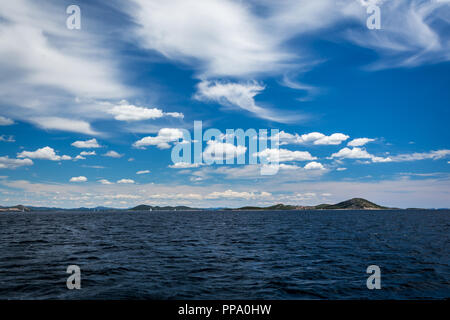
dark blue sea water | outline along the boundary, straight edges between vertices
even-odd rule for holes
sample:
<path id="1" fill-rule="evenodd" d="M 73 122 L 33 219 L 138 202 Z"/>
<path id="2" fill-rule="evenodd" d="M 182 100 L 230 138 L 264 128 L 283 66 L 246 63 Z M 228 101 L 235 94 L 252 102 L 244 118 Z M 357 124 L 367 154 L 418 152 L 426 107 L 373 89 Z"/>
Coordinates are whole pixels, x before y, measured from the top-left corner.
<path id="1" fill-rule="evenodd" d="M 449 251 L 450 211 L 364 211 L 236 212 L 156 212 L 141 212 L 85 213 L 80 212 L 26 213 L 0 213 L 0 299 L 257 299 L 413 299 L 450 297 L 450 260 Z M 66 286 L 66 267 L 73 264 L 81 267 L 81 290 L 68 290 Z M 368 290 L 366 286 L 366 267 L 374 264 L 381 268 L 381 290 Z"/>

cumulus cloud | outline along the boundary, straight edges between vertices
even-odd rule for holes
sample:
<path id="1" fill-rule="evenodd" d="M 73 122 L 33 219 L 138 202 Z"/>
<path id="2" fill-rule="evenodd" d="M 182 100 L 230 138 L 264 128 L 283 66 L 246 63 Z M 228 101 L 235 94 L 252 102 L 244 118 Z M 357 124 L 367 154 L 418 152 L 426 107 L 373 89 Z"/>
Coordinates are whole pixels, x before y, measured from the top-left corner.
<path id="1" fill-rule="evenodd" d="M 134 184 L 135 182 L 134 180 L 130 179 L 121 179 L 116 182 L 119 184 Z"/>
<path id="2" fill-rule="evenodd" d="M 318 162 L 312 161 L 305 165 L 304 169 L 309 170 L 323 170 L 325 169 L 323 165 L 322 164 Z"/>
<path id="3" fill-rule="evenodd" d="M 309 152 L 305 151 L 293 151 L 285 149 L 279 149 L 269 148 L 264 150 L 257 153 L 260 158 L 264 158 L 270 162 L 279 162 L 302 161 L 307 161 L 316 160 L 317 158 L 312 156 Z"/>
<path id="4" fill-rule="evenodd" d="M 73 146 L 77 148 L 86 148 L 84 149 L 93 148 L 98 148 L 102 147 L 100 146 L 95 138 L 92 139 L 84 141 L 76 141 L 71 144 Z"/>
<path id="5" fill-rule="evenodd" d="M 106 157 L 116 158 L 120 158 L 124 155 L 123 154 L 119 154 L 119 153 L 113 150 L 111 150 L 102 155 Z"/>
<path id="6" fill-rule="evenodd" d="M 109 185 L 113 184 L 113 183 L 106 179 L 100 179 L 99 182 L 104 185 Z"/>
<path id="7" fill-rule="evenodd" d="M 183 131 L 179 129 L 175 128 L 163 128 L 159 130 L 158 135 L 154 137 L 150 136 L 145 137 L 135 142 L 133 145 L 136 148 L 144 148 L 147 146 L 156 146 L 160 149 L 167 149 L 171 147 L 170 143 L 178 142 L 179 140 L 183 138 Z"/>
<path id="8" fill-rule="evenodd" d="M 27 158 L 36 159 L 47 160 L 56 161 L 65 160 L 69 160 L 73 159 L 70 156 L 66 155 L 61 156 L 57 155 L 54 149 L 48 146 L 45 147 L 41 148 L 34 151 L 23 151 L 17 154 L 18 159 L 19 158 Z"/>
<path id="9" fill-rule="evenodd" d="M 178 162 L 168 166 L 169 168 L 182 169 L 193 168 L 197 168 L 203 165 L 203 163 L 192 163 L 182 162 Z"/>
<path id="10" fill-rule="evenodd" d="M 96 155 L 96 152 L 94 151 L 83 151 L 79 154 L 82 156 L 87 156 Z"/>
<path id="11" fill-rule="evenodd" d="M 84 160 L 86 159 L 85 156 L 89 156 L 96 155 L 96 152 L 94 151 L 82 151 L 80 154 L 75 157 L 75 160 Z"/>
<path id="12" fill-rule="evenodd" d="M 173 112 L 165 113 L 161 109 L 155 108 L 149 108 L 132 105 L 125 101 L 122 101 L 120 105 L 115 106 L 108 111 L 108 113 L 112 114 L 116 120 L 123 121 L 140 121 L 144 120 L 161 118 L 165 116 L 168 116 L 176 118 L 182 118 L 185 116 L 181 113 L 177 112 Z"/>
<path id="13" fill-rule="evenodd" d="M 375 139 L 367 138 L 357 138 L 352 140 L 346 145 L 353 147 L 358 147 L 363 146 L 368 143 L 371 142 L 375 141 Z"/>
<path id="14" fill-rule="evenodd" d="M 206 160 L 215 161 L 219 161 L 228 159 L 232 159 L 241 155 L 245 155 L 247 148 L 244 146 L 236 146 L 230 143 L 226 143 L 214 140 L 207 141 L 207 145 L 203 154 L 203 158 Z"/>
<path id="15" fill-rule="evenodd" d="M 280 131 L 277 136 L 278 139 L 281 145 L 286 144 L 303 144 L 326 145 L 338 145 L 349 138 L 349 136 L 341 133 L 334 133 L 328 136 L 322 133 L 317 132 L 313 132 L 306 134 L 299 135 L 298 133 L 292 134 L 288 133 L 284 131 Z"/>
<path id="16" fill-rule="evenodd" d="M 10 158 L 7 156 L 1 156 L 0 159 L 0 169 L 15 169 L 22 166 L 28 166 L 33 165 L 33 161 L 30 159 L 14 159 Z"/>
<path id="17" fill-rule="evenodd" d="M 14 121 L 11 119 L 1 116 L 0 117 L 0 126 L 6 126 L 14 124 Z"/>
<path id="18" fill-rule="evenodd" d="M 355 147 L 351 149 L 346 147 L 333 154 L 332 153 L 331 158 L 353 159 L 368 159 L 372 161 L 373 162 L 391 162 L 393 158 L 387 157 L 386 158 L 375 156 L 369 153 L 364 149 L 356 147 Z"/>
<path id="19" fill-rule="evenodd" d="M 73 182 L 86 182 L 88 179 L 84 176 L 77 176 L 79 177 L 74 177 L 70 178 L 70 180 L 68 181 Z"/>
<path id="20" fill-rule="evenodd" d="M 141 170 L 136 172 L 137 175 L 146 174 L 150 173 L 150 170 Z"/>

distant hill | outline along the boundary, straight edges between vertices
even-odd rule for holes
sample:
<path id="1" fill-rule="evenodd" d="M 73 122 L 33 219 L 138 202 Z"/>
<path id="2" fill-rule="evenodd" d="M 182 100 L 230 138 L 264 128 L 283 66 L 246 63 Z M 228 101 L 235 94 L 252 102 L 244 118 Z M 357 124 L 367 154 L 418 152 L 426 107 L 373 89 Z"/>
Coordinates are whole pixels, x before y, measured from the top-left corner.
<path id="1" fill-rule="evenodd" d="M 318 209 L 357 209 L 361 210 L 370 209 L 390 209 L 387 207 L 381 206 L 362 198 L 354 198 L 349 200 L 341 202 L 337 204 L 331 205 L 321 205 L 315 207 Z"/>
<path id="2" fill-rule="evenodd" d="M 181 211 L 200 210 L 204 210 L 202 209 L 192 208 L 185 206 L 166 206 L 162 207 L 158 206 L 140 205 L 136 206 L 127 210 L 134 211 Z"/>
<path id="3" fill-rule="evenodd" d="M 378 205 L 367 200 L 360 198 L 354 198 L 349 200 L 341 202 L 337 204 L 322 204 L 314 206 L 299 206 L 279 204 L 267 207 L 256 207 L 248 206 L 235 209 L 230 210 L 337 210 L 341 209 L 352 210 L 365 210 L 386 209 L 390 209 L 390 208 Z"/>
<path id="4" fill-rule="evenodd" d="M 31 209 L 22 205 L 16 205 L 18 206 L 6 207 L 0 207 L 0 212 L 27 212 L 31 211 Z"/>
<path id="5" fill-rule="evenodd" d="M 77 212 L 84 211 L 94 212 L 101 211 L 118 211 L 123 210 L 125 209 L 120 209 L 104 207 L 87 208 L 83 207 L 78 208 L 74 208 L 66 209 L 68 208 L 46 207 L 38 207 L 30 206 L 16 205 L 18 206 L 6 207 L 0 207 L 0 212 L 46 212 L 53 211 L 51 212 L 58 211 L 79 211 Z"/>
<path id="6" fill-rule="evenodd" d="M 281 203 L 266 207 L 250 206 L 246 206 L 238 208 L 195 208 L 184 206 L 154 206 L 142 204 L 128 209 L 119 209 L 100 206 L 93 208 L 83 208 L 85 207 L 69 209 L 49 207 L 37 207 L 20 205 L 8 207 L 0 207 L 0 212 L 45 212 L 52 211 L 91 212 L 142 211 L 214 211 L 218 210 L 235 211 L 242 211 L 246 210 L 250 211 L 269 210 L 369 210 L 392 209 L 399 209 L 397 208 L 391 208 L 379 205 L 362 198 L 352 198 L 352 199 L 337 203 L 338 204 L 321 204 L 314 206 L 290 205 L 281 204 Z M 411 208 L 407 210 L 423 210 L 425 209 Z M 429 209 L 433 211 L 437 209 Z"/>
<path id="7" fill-rule="evenodd" d="M 295 210 L 299 208 L 296 206 L 280 204 L 277 204 L 272 206 L 266 207 L 261 207 L 251 206 L 247 206 L 235 209 L 228 209 L 231 210 Z"/>

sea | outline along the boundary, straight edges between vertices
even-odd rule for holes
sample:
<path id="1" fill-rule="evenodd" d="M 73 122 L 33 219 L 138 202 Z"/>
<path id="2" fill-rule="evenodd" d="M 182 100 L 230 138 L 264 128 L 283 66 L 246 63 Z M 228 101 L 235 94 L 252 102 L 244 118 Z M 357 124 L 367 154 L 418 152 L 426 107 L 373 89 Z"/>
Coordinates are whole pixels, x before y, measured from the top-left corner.
<path id="1" fill-rule="evenodd" d="M 276 299 L 450 299 L 450 210 L 366 210 L 306 211 L 234 211 L 48 212 L 0 213 L 0 299 Z M 80 289 L 68 289 L 67 281 L 73 274 L 67 272 L 69 266 L 79 266 Z M 367 270 L 370 265 L 378 269 L 379 288 L 368 289 L 367 281 L 373 283 L 375 274 Z"/>

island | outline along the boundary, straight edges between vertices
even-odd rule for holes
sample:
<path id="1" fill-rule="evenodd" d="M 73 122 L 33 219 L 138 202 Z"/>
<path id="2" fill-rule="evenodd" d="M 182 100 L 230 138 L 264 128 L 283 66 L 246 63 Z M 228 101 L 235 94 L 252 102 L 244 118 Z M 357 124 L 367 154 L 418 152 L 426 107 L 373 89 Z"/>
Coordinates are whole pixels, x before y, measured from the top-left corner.
<path id="1" fill-rule="evenodd" d="M 67 209 L 65 208 L 43 207 L 38 207 L 19 205 L 8 207 L 0 207 L 0 212 L 37 212 L 60 211 L 98 212 L 119 211 L 127 211 L 125 212 L 140 211 L 217 211 L 221 210 L 226 211 L 265 211 L 318 210 L 400 210 L 402 209 L 382 206 L 361 198 L 352 198 L 352 199 L 337 203 L 338 204 L 321 204 L 314 206 L 312 206 L 276 204 L 268 207 L 247 206 L 236 208 L 196 208 L 185 206 L 155 206 L 143 204 L 130 208 L 125 209 L 121 208 L 110 208 L 106 207 L 84 208 L 85 207 Z"/>

